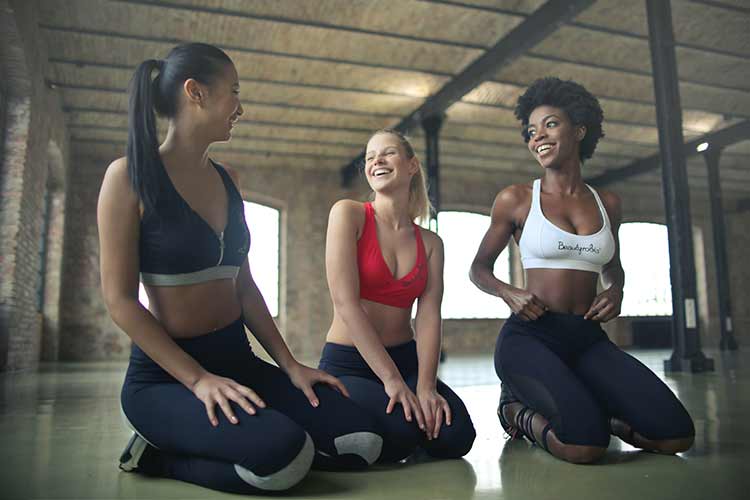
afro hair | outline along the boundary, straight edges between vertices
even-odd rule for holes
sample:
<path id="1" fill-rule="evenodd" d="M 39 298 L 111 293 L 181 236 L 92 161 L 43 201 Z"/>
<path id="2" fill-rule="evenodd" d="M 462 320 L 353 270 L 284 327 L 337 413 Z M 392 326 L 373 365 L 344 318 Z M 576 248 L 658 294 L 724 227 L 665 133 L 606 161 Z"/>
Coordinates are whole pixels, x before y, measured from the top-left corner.
<path id="1" fill-rule="evenodd" d="M 563 110 L 574 125 L 586 127 L 586 134 L 581 142 L 579 155 L 582 162 L 592 157 L 598 142 L 604 135 L 602 128 L 603 112 L 597 99 L 581 85 L 571 80 L 564 81 L 555 77 L 546 77 L 534 81 L 518 99 L 515 111 L 515 117 L 521 121 L 523 128 L 522 132 L 525 142 L 529 142 L 530 138 L 527 130 L 530 114 L 538 107 L 544 105 L 552 106 Z"/>

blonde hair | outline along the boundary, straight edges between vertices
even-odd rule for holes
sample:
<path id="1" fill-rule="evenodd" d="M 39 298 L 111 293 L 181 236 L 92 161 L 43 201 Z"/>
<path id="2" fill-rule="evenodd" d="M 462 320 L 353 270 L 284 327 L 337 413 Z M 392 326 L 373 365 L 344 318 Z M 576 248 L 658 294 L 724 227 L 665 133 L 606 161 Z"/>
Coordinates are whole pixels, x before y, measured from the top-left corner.
<path id="1" fill-rule="evenodd" d="M 411 179 L 409 190 L 408 212 L 411 219 L 421 223 L 425 223 L 429 221 L 431 212 L 433 208 L 429 199 L 427 182 L 425 170 L 417 157 L 418 170 Z M 416 158 L 414 150 L 408 138 L 398 130 L 387 128 L 383 128 L 373 133 L 371 137 L 381 134 L 389 134 L 395 136 L 404 150 L 408 159 Z"/>

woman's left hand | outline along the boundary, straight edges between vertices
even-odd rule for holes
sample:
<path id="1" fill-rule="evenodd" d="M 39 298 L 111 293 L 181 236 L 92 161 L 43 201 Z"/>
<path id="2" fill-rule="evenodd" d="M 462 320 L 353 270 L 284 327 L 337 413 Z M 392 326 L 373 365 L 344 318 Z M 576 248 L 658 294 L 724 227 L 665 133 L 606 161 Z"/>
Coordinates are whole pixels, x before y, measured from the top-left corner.
<path id="1" fill-rule="evenodd" d="M 425 419 L 425 429 L 428 439 L 437 439 L 443 422 L 447 425 L 451 425 L 452 417 L 450 407 L 447 401 L 437 392 L 436 388 L 418 388 L 416 394 L 423 412 Z"/>
<path id="2" fill-rule="evenodd" d="M 617 287 L 610 287 L 595 297 L 589 309 L 584 315 L 584 319 L 601 322 L 606 322 L 616 317 L 620 314 L 623 297 L 623 290 Z"/>
<path id="3" fill-rule="evenodd" d="M 302 391 L 308 399 L 313 407 L 319 407 L 319 400 L 312 387 L 318 383 L 325 383 L 345 396 L 349 398 L 349 394 L 343 383 L 335 377 L 321 370 L 311 368 L 300 363 L 297 363 L 286 371 L 293 385 Z"/>

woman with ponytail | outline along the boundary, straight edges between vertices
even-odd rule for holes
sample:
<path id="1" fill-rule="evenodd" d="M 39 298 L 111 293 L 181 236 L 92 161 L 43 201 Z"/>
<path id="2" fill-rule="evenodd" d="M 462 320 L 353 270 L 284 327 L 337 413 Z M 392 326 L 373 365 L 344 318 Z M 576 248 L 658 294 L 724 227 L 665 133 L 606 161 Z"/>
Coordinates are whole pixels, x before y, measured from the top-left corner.
<path id="1" fill-rule="evenodd" d="M 175 47 L 163 61 L 149 60 L 139 64 L 131 83 L 127 156 L 114 161 L 105 173 L 98 204 L 102 291 L 113 321 L 133 339 L 131 356 L 121 396 L 123 414 L 135 433 L 120 458 L 121 469 L 186 481 L 218 490 L 241 493 L 285 490 L 300 481 L 311 467 L 359 469 L 378 459 L 382 441 L 373 418 L 346 397 L 347 389 L 333 376 L 298 363 L 285 344 L 252 277 L 247 258 L 250 242 L 236 173 L 210 160 L 207 150 L 212 143 L 230 140 L 232 128 L 244 111 L 239 99 L 239 79 L 232 61 L 222 50 L 209 45 L 193 43 Z M 246 325 L 279 366 L 264 363 L 252 353 L 245 331 Z M 155 113 L 169 121 L 165 140 L 159 145 Z M 148 310 L 138 302 L 139 273 L 151 302 Z"/>
<path id="2" fill-rule="evenodd" d="M 430 210 L 424 171 L 408 140 L 398 131 L 384 128 L 372 136 L 366 147 L 365 177 L 374 193 L 373 202 L 361 203 L 347 199 L 337 202 L 330 211 L 326 245 L 326 271 L 334 308 L 334 315 L 319 367 L 341 380 L 354 400 L 378 420 L 384 440 L 381 461 L 396 461 L 406 458 L 421 446 L 429 455 L 440 458 L 460 458 L 470 450 L 475 437 L 475 430 L 464 404 L 452 390 L 437 378 L 441 338 L 441 306 L 443 287 L 443 245 L 438 235 L 415 224 L 414 219 L 428 220 Z M 415 331 L 411 327 L 411 309 L 418 298 Z"/>

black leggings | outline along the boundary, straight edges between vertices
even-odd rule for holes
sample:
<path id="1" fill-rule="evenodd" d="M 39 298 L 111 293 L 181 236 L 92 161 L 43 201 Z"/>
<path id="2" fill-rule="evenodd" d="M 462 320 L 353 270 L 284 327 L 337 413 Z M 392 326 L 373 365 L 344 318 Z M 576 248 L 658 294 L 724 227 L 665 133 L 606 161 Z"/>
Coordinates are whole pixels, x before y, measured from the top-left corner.
<path id="1" fill-rule="evenodd" d="M 326 343 L 323 350 L 319 368 L 339 378 L 347 388 L 353 401 L 357 403 L 376 419 L 384 439 L 381 462 L 392 462 L 401 460 L 411 455 L 419 445 L 430 455 L 439 458 L 459 458 L 465 455 L 471 448 L 476 435 L 471 419 L 461 399 L 442 381 L 437 380 L 437 391 L 449 404 L 452 415 L 452 426 L 442 425 L 437 439 L 427 440 L 426 434 L 419 428 L 415 418 L 412 422 L 406 421 L 402 408 L 398 407 L 390 415 L 385 412 L 389 399 L 381 382 L 355 347 L 330 343 Z M 418 369 L 416 342 L 412 341 L 386 349 L 396 365 L 409 388 L 416 392 Z"/>
<path id="2" fill-rule="evenodd" d="M 217 490 L 242 493 L 256 493 L 260 490 L 278 490 L 290 487 L 306 474 L 313 460 L 323 468 L 360 469 L 378 460 L 383 440 L 377 432 L 375 418 L 328 386 L 316 385 L 315 390 L 320 402 L 319 408 L 312 407 L 307 398 L 278 367 L 262 361 L 252 353 L 241 319 L 220 330 L 194 338 L 176 340 L 177 344 L 211 373 L 230 378 L 254 390 L 267 403 L 267 409 L 257 408 L 256 416 L 249 415 L 233 402 L 229 402 L 239 420 L 238 424 L 229 423 L 220 408 L 216 408 L 219 426 L 211 427 L 204 404 L 189 390 L 166 372 L 134 344 L 121 396 L 122 409 L 129 425 L 155 448 L 157 469 L 144 472 L 189 482 Z"/>
<path id="3" fill-rule="evenodd" d="M 506 322 L 498 336 L 494 359 L 497 374 L 523 404 L 538 412 L 548 420 L 557 438 L 565 444 L 607 447 L 610 435 L 609 418 L 615 417 L 630 425 L 633 430 L 649 440 L 662 440 L 686 438 L 694 435 L 693 422 L 684 407 L 667 386 L 647 367 L 609 341 L 599 323 L 583 319 L 580 315 L 547 312 L 536 321 L 525 322 L 513 314 Z"/>

